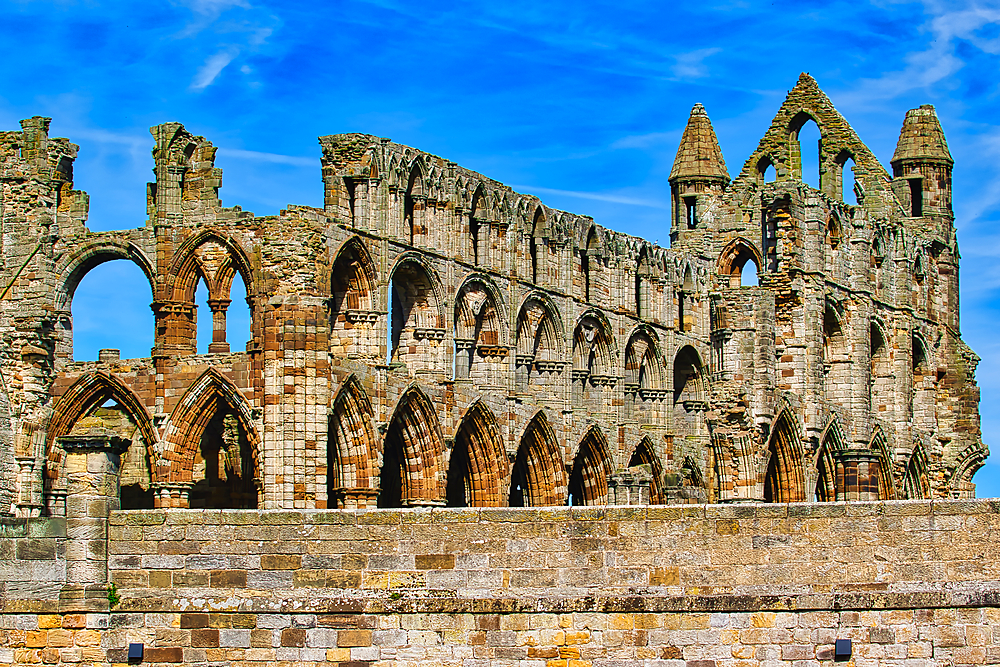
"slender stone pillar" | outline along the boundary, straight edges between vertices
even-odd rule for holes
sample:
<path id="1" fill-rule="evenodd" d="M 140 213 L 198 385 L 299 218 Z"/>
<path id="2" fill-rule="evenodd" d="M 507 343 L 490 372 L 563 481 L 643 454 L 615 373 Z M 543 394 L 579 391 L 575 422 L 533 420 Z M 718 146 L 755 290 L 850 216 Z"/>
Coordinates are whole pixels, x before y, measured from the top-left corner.
<path id="1" fill-rule="evenodd" d="M 154 498 L 154 505 L 156 509 L 177 508 L 190 508 L 190 492 L 194 485 L 193 482 L 167 482 L 153 484 Z"/>
<path id="2" fill-rule="evenodd" d="M 119 508 L 119 480 L 120 456 L 128 447 L 130 441 L 104 429 L 92 429 L 89 433 L 62 437 L 58 441 L 66 453 L 66 470 L 67 486 L 66 509 L 67 544 L 66 549 L 66 583 L 60 597 L 63 611 L 107 611 L 109 607 L 107 596 L 108 573 L 107 558 L 108 521 L 110 512 Z"/>
<path id="3" fill-rule="evenodd" d="M 212 313 L 213 321 L 212 341 L 208 347 L 208 352 L 213 353 L 230 353 L 230 346 L 226 339 L 227 333 L 227 310 L 231 302 L 231 299 L 212 299 L 207 302 Z"/>

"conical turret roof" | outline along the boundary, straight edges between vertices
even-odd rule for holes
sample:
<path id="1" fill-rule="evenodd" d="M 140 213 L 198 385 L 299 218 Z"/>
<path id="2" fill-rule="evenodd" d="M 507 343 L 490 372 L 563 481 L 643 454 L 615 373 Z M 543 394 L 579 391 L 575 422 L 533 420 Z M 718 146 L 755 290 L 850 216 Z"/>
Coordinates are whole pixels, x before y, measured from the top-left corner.
<path id="1" fill-rule="evenodd" d="M 943 161 L 953 165 L 953 160 L 933 105 L 923 105 L 916 109 L 909 110 L 906 114 L 895 152 L 891 161 L 894 167 L 898 161 L 911 159 Z"/>
<path id="2" fill-rule="evenodd" d="M 671 182 L 684 179 L 715 179 L 728 182 L 730 178 L 726 168 L 724 159 L 715 133 L 710 120 L 702 104 L 697 103 L 692 110 L 681 140 L 669 178 Z"/>

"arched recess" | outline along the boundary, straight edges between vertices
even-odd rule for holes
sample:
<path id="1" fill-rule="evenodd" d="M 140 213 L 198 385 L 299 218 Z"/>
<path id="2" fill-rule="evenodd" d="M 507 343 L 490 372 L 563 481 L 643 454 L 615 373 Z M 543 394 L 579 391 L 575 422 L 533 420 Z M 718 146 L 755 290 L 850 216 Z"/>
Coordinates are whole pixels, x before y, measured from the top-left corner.
<path id="1" fill-rule="evenodd" d="M 975 474 L 985 463 L 989 452 L 985 445 L 980 440 L 969 445 L 958 455 L 956 468 L 948 480 L 947 489 L 953 498 L 975 498 L 975 485 L 972 481 Z"/>
<path id="2" fill-rule="evenodd" d="M 539 411 L 528 424 L 521 439 L 511 474 L 509 505 L 513 507 L 525 506 L 536 507 L 565 505 L 567 496 L 567 484 L 565 467 L 555 435 L 543 411 Z"/>
<path id="3" fill-rule="evenodd" d="M 410 245 L 426 244 L 426 218 L 427 190 L 425 182 L 423 165 L 421 160 L 418 158 L 413 161 L 409 172 L 406 191 L 404 196 L 403 217 L 404 229 L 408 235 Z"/>
<path id="4" fill-rule="evenodd" d="M 484 403 L 476 401 L 467 411 L 457 431 L 449 465 L 446 496 L 448 507 L 500 507 L 505 505 L 508 499 L 504 498 L 505 482 L 507 477 L 508 463 L 499 425 L 494 415 Z"/>
<path id="5" fill-rule="evenodd" d="M 65 487 L 63 466 L 65 453 L 58 443 L 58 438 L 70 434 L 77 423 L 89 417 L 106 405 L 114 410 L 122 412 L 127 419 L 138 431 L 142 445 L 141 451 L 128 451 L 124 457 L 122 471 L 134 468 L 137 475 L 134 485 L 141 488 L 128 488 L 132 485 L 126 480 L 121 496 L 124 509 L 152 508 L 151 504 L 146 504 L 144 496 L 149 491 L 151 483 L 156 481 L 154 467 L 149 464 L 155 457 L 155 444 L 158 438 L 150 416 L 141 399 L 118 377 L 104 371 L 90 371 L 79 378 L 62 395 L 54 407 L 47 434 L 45 471 L 44 476 L 46 491 L 51 491 L 53 487 Z M 130 437 L 131 433 L 121 432 L 122 437 Z"/>
<path id="6" fill-rule="evenodd" d="M 757 182 L 759 186 L 776 181 L 776 170 L 774 158 L 768 154 L 764 154 L 758 158 L 756 165 L 756 170 Z"/>
<path id="7" fill-rule="evenodd" d="M 628 467 L 646 466 L 652 477 L 649 503 L 655 505 L 665 503 L 662 487 L 662 465 L 656 453 L 651 439 L 647 436 L 638 443 L 629 460 Z"/>
<path id="8" fill-rule="evenodd" d="M 608 490 L 608 478 L 612 472 L 613 461 L 610 455 L 605 437 L 597 426 L 592 426 L 579 444 L 570 475 L 568 501 L 570 505 L 593 506 L 607 504 Z"/>
<path id="9" fill-rule="evenodd" d="M 753 271 L 746 271 L 748 278 L 752 273 L 754 286 L 763 263 L 761 256 L 755 245 L 746 239 L 738 238 L 730 242 L 720 254 L 717 265 L 717 271 L 724 286 L 735 288 L 748 285 L 744 281 L 744 271 L 748 263 L 752 266 Z"/>
<path id="10" fill-rule="evenodd" d="M 834 453 L 846 448 L 838 416 L 833 415 L 820 438 L 820 445 L 815 458 L 815 481 L 813 499 L 817 502 L 832 502 L 837 500 L 837 470 Z"/>
<path id="11" fill-rule="evenodd" d="M 678 350 L 673 362 L 673 394 L 674 428 L 678 435 L 704 435 L 706 431 L 705 419 L 706 401 L 705 369 L 700 355 L 694 347 L 687 345 Z"/>
<path id="12" fill-rule="evenodd" d="M 878 468 L 874 470 L 869 469 L 869 477 L 875 477 L 871 481 L 877 484 L 877 498 L 870 498 L 874 500 L 896 500 L 896 491 L 892 474 L 893 459 L 892 450 L 881 427 L 876 427 L 873 437 L 868 447 L 875 456 L 875 460 L 868 465 L 874 465 Z"/>
<path id="13" fill-rule="evenodd" d="M 637 262 L 635 281 L 635 309 L 637 317 L 647 320 L 652 320 L 658 317 L 654 306 L 657 289 L 658 278 L 652 264 L 649 260 L 648 247 L 643 247 Z"/>
<path id="14" fill-rule="evenodd" d="M 504 362 L 509 352 L 507 334 L 506 317 L 501 308 L 502 300 L 499 291 L 489 277 L 475 273 L 466 279 L 459 291 L 455 308 L 455 379 L 474 378 L 479 385 L 496 386 L 503 383 Z"/>
<path id="15" fill-rule="evenodd" d="M 580 318 L 574 332 L 573 345 L 573 369 L 572 374 L 574 403 L 579 404 L 601 395 L 601 388 L 613 386 L 616 381 L 614 370 L 617 365 L 612 330 L 605 316 L 600 311 L 590 310 Z"/>
<path id="16" fill-rule="evenodd" d="M 531 265 L 531 279 L 533 284 L 544 286 L 552 284 L 549 269 L 550 265 L 555 264 L 554 260 L 549 257 L 551 251 L 548 244 L 549 231 L 545 211 L 542 206 L 538 204 L 533 216 L 530 235 L 528 240 Z"/>
<path id="17" fill-rule="evenodd" d="M 676 327 L 679 332 L 688 333 L 694 331 L 695 321 L 695 311 L 696 304 L 693 296 L 696 289 L 693 270 L 690 263 L 685 263 L 683 271 L 683 277 L 681 286 L 677 293 L 677 314 Z"/>
<path id="18" fill-rule="evenodd" d="M 789 148 L 791 165 L 794 171 L 794 177 L 816 189 L 823 189 L 821 179 L 823 167 L 822 162 L 823 145 L 822 130 L 819 121 L 811 114 L 805 111 L 799 111 L 792 119 L 789 125 Z M 802 146 L 803 141 L 817 141 L 812 145 Z"/>
<path id="19" fill-rule="evenodd" d="M 908 499 L 926 499 L 931 497 L 927 458 L 923 445 L 917 441 L 906 464 L 902 486 L 903 498 Z"/>
<path id="20" fill-rule="evenodd" d="M 390 329 L 390 361 L 404 363 L 411 372 L 423 370 L 443 370 L 445 357 L 444 343 L 444 315 L 440 284 L 433 272 L 418 256 L 408 253 L 402 256 L 391 273 L 389 325 Z"/>
<path id="21" fill-rule="evenodd" d="M 803 466 L 804 452 L 801 440 L 801 430 L 790 407 L 785 407 L 773 422 L 767 450 L 767 465 L 764 480 L 764 502 L 773 503 L 801 502 L 805 500 Z"/>
<path id="22" fill-rule="evenodd" d="M 226 335 L 226 313 L 231 301 L 231 288 L 234 272 L 238 272 L 246 288 L 247 302 L 250 308 L 251 334 L 254 338 L 257 330 L 255 300 L 257 293 L 257 280 L 247 253 L 236 240 L 216 231 L 208 230 L 186 239 L 177 250 L 167 276 L 167 300 L 153 303 L 157 321 L 156 339 L 158 346 L 178 347 L 187 352 L 197 352 L 197 310 L 195 306 L 195 294 L 199 281 L 205 281 L 213 325 L 213 339 L 208 351 L 224 353 L 230 351 Z"/>
<path id="23" fill-rule="evenodd" d="M 853 381 L 850 370 L 851 365 L 848 349 L 847 339 L 842 322 L 842 317 L 834 303 L 826 302 L 823 318 L 823 363 L 825 396 L 828 401 L 837 402 L 839 397 L 847 394 L 848 388 Z"/>
<path id="24" fill-rule="evenodd" d="M 334 401 L 328 427 L 328 505 L 333 508 L 363 508 L 376 506 L 379 489 L 378 485 L 382 444 L 376 436 L 372 423 L 373 411 L 367 394 L 356 377 L 352 374 L 343 383 Z"/>
<path id="25" fill-rule="evenodd" d="M 630 336 L 624 356 L 625 409 L 626 417 L 638 417 L 646 423 L 654 423 L 660 415 L 660 406 L 667 394 L 666 372 L 655 331 L 645 326 L 640 326 Z M 640 414 L 635 414 L 637 407 Z"/>
<path id="26" fill-rule="evenodd" d="M 931 433 L 935 428 L 936 416 L 936 389 L 935 384 L 936 374 L 931 372 L 932 365 L 928 352 L 928 346 L 922 337 L 915 331 L 911 336 L 912 389 L 909 399 L 910 414 L 914 426 Z"/>
<path id="27" fill-rule="evenodd" d="M 856 162 L 852 153 L 848 149 L 843 149 L 834 160 L 835 172 L 830 180 L 836 189 L 833 193 L 834 197 L 849 205 L 857 205 L 859 201 L 858 193 L 863 191 L 863 187 L 858 186 L 859 181 L 855 172 Z"/>
<path id="28" fill-rule="evenodd" d="M 884 327 L 877 319 L 871 319 L 870 325 L 870 403 L 872 412 L 876 416 L 886 417 L 886 413 L 891 413 L 894 407 L 893 403 L 895 392 L 895 375 L 893 371 L 889 340 Z"/>
<path id="29" fill-rule="evenodd" d="M 583 300 L 588 303 L 601 303 L 600 293 L 603 287 L 602 282 L 601 261 L 598 253 L 599 247 L 599 238 L 596 231 L 596 226 L 592 225 L 589 230 L 584 248 L 580 252 L 581 269 L 583 281 Z"/>
<path id="30" fill-rule="evenodd" d="M 469 250 L 470 258 L 474 266 L 479 266 L 483 264 L 485 257 L 485 252 L 488 241 L 490 216 L 488 196 L 483 185 L 479 183 L 472 198 L 469 222 Z"/>
<path id="31" fill-rule="evenodd" d="M 357 235 L 347 240 L 341 247 L 332 268 L 330 280 L 331 297 L 329 302 L 331 337 L 330 343 L 331 353 L 337 356 L 357 355 L 369 358 L 378 357 L 380 343 L 376 325 L 381 319 L 376 307 L 378 278 L 374 263 L 363 241 Z"/>
<path id="32" fill-rule="evenodd" d="M 142 272 L 149 284 L 151 301 L 156 293 L 156 284 L 155 272 L 149 259 L 141 249 L 134 244 L 114 239 L 108 239 L 91 244 L 62 260 L 56 265 L 55 272 L 58 276 L 53 294 L 53 311 L 58 319 L 58 325 L 66 334 L 57 337 L 56 354 L 59 358 L 73 359 L 73 346 L 72 301 L 78 287 L 86 275 L 95 268 L 110 261 L 125 260 L 134 263 Z"/>
<path id="33" fill-rule="evenodd" d="M 251 409 L 240 389 L 215 368 L 209 368 L 191 385 L 174 408 L 163 435 L 165 446 L 162 458 L 169 463 L 168 482 L 193 483 L 188 498 L 188 507 L 221 508 L 257 508 L 260 489 L 260 437 L 255 426 Z"/>
<path id="34" fill-rule="evenodd" d="M 555 309 L 543 294 L 534 293 L 525 300 L 520 310 L 517 322 L 516 355 L 516 383 L 519 390 L 525 391 L 531 384 L 546 387 L 558 385 L 558 381 L 565 363 L 562 358 L 562 328 Z"/>
<path id="35" fill-rule="evenodd" d="M 378 501 L 378 507 L 402 507 L 443 504 L 445 490 L 442 481 L 443 440 L 437 416 L 437 411 L 427 396 L 417 386 L 413 385 L 404 391 L 397 404 L 385 435 Z"/>

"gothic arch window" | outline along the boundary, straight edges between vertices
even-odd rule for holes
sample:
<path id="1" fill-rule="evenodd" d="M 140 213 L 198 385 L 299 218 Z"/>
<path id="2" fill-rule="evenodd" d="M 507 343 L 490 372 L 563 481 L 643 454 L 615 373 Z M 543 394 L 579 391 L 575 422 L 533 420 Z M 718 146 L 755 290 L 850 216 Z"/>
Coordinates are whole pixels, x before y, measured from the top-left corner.
<path id="1" fill-rule="evenodd" d="M 426 230 L 425 225 L 427 195 L 423 172 L 420 161 L 415 161 L 410 170 L 405 194 L 403 211 L 404 227 L 408 235 L 410 246 L 425 243 Z"/>
<path id="2" fill-rule="evenodd" d="M 910 413 L 914 426 L 929 432 L 934 431 L 935 413 L 935 375 L 932 371 L 926 343 L 914 332 L 911 336 L 911 344 L 912 348 L 911 357 L 912 386 L 910 397 Z"/>
<path id="3" fill-rule="evenodd" d="M 592 313 L 583 317 L 575 329 L 573 343 L 573 375 L 574 399 L 577 405 L 591 398 L 591 388 L 595 388 L 595 393 L 599 396 L 597 389 L 608 385 L 609 381 L 613 381 L 613 370 L 615 366 L 612 349 L 613 339 L 609 324 L 602 318 Z"/>
<path id="4" fill-rule="evenodd" d="M 628 463 L 628 468 L 645 467 L 652 477 L 649 503 L 653 505 L 664 504 L 665 500 L 662 494 L 662 476 L 663 472 L 659 457 L 656 456 L 652 442 L 647 436 L 641 440 L 633 452 Z"/>
<path id="5" fill-rule="evenodd" d="M 775 503 L 800 502 L 804 500 L 803 453 L 798 426 L 789 409 L 784 409 L 773 424 L 767 450 L 767 463 L 764 481 L 764 502 Z"/>
<path id="6" fill-rule="evenodd" d="M 839 199 L 846 204 L 854 206 L 859 204 L 859 193 L 864 192 L 857 178 L 856 169 L 856 163 L 852 155 L 845 150 L 837 158 L 835 163 L 840 173 L 840 180 L 838 184 L 838 191 Z"/>
<path id="7" fill-rule="evenodd" d="M 381 317 L 375 306 L 377 283 L 377 273 L 367 248 L 357 236 L 344 243 L 338 254 L 331 273 L 330 324 L 331 332 L 330 349 L 335 356 L 359 355 L 371 358 L 377 357 L 380 345 L 385 340 L 379 341 L 376 326 Z"/>
<path id="8" fill-rule="evenodd" d="M 820 129 L 814 118 L 805 112 L 799 112 L 792 121 L 789 128 L 790 139 L 789 146 L 792 156 L 792 163 L 798 177 L 801 181 L 816 189 L 821 189 L 821 173 L 822 137 Z"/>
<path id="9" fill-rule="evenodd" d="M 460 290 L 456 301 L 455 324 L 455 379 L 475 378 L 479 386 L 499 386 L 503 381 L 504 364 L 509 351 L 505 337 L 504 316 L 499 312 L 496 288 L 484 278 L 477 277 L 467 281 Z"/>
<path id="10" fill-rule="evenodd" d="M 499 424 L 491 411 L 482 402 L 476 402 L 469 408 L 457 432 L 448 470 L 446 496 L 448 507 L 499 507 L 504 505 L 503 491 L 507 473 L 507 457 L 501 437 Z"/>
<path id="11" fill-rule="evenodd" d="M 572 506 L 586 506 L 603 505 L 607 503 L 608 489 L 608 477 L 611 472 L 612 462 L 605 439 L 601 431 L 594 426 L 584 437 L 579 446 L 570 475 L 568 503 Z"/>
<path id="12" fill-rule="evenodd" d="M 673 372 L 673 406 L 675 430 L 684 435 L 702 435 L 707 431 L 704 419 L 706 407 L 704 369 L 700 355 L 692 346 L 683 346 L 674 357 Z"/>
<path id="13" fill-rule="evenodd" d="M 820 439 L 820 446 L 816 456 L 816 477 L 813 498 L 816 502 L 834 502 L 837 498 L 836 488 L 837 472 L 836 466 L 833 456 L 834 452 L 844 449 L 844 442 L 836 416 L 827 427 Z"/>
<path id="14" fill-rule="evenodd" d="M 531 280 L 533 284 L 544 284 L 547 271 L 546 255 L 544 234 L 546 229 L 546 217 L 542 206 L 537 206 L 532 223 L 531 234 L 529 238 L 529 250 L 531 266 Z"/>
<path id="15" fill-rule="evenodd" d="M 925 499 L 930 498 L 930 489 L 927 459 L 922 445 L 918 441 L 915 445 L 907 462 L 903 480 L 903 495 L 905 499 Z"/>
<path id="16" fill-rule="evenodd" d="M 869 488 L 868 498 L 862 497 L 863 500 L 895 500 L 896 496 L 892 474 L 893 457 L 891 449 L 883 431 L 880 427 L 876 427 L 875 433 L 869 446 L 870 451 L 876 456 L 868 462 Z"/>
<path id="17" fill-rule="evenodd" d="M 549 386 L 556 386 L 562 370 L 565 364 L 561 358 L 560 329 L 554 317 L 552 309 L 540 297 L 534 296 L 527 300 L 522 307 L 518 318 L 516 348 L 516 383 L 519 390 L 527 390 L 530 385 Z"/>
<path id="18" fill-rule="evenodd" d="M 600 261 L 597 254 L 599 243 L 595 227 L 591 227 L 587 237 L 586 247 L 581 252 L 581 265 L 584 287 L 584 302 L 591 303 L 597 299 L 597 285 L 599 281 Z"/>
<path id="19" fill-rule="evenodd" d="M 720 255 L 718 263 L 718 272 L 724 283 L 730 288 L 735 288 L 743 286 L 757 286 L 760 267 L 760 254 L 753 245 L 743 239 L 737 239 L 726 247 Z"/>
<path id="20" fill-rule="evenodd" d="M 626 347 L 624 367 L 624 386 L 626 405 L 626 417 L 633 417 L 637 403 L 641 409 L 641 416 L 644 421 L 654 421 L 655 417 L 647 413 L 662 400 L 665 386 L 665 372 L 656 341 L 647 330 L 641 329 L 632 334 Z"/>
<path id="21" fill-rule="evenodd" d="M 827 303 L 824 311 L 823 322 L 823 364 L 826 396 L 828 400 L 837 401 L 839 396 L 844 395 L 852 380 L 850 371 L 851 363 L 848 353 L 848 347 L 846 335 L 836 306 L 831 303 Z"/>
<path id="22" fill-rule="evenodd" d="M 379 445 L 372 424 L 372 409 L 367 395 L 355 377 L 350 375 L 340 389 L 334 402 L 328 429 L 328 504 L 334 508 L 363 508 L 375 506 L 378 492 Z"/>
<path id="23" fill-rule="evenodd" d="M 400 398 L 386 432 L 383 449 L 383 460 L 380 475 L 380 488 L 377 506 L 391 508 L 439 504 L 443 500 L 444 490 L 441 480 L 441 461 L 444 449 L 436 410 L 424 393 L 416 387 L 410 387 Z"/>
<path id="24" fill-rule="evenodd" d="M 758 184 L 761 185 L 776 181 L 776 169 L 772 157 L 765 155 L 758 160 L 756 168 L 757 178 Z"/>
<path id="25" fill-rule="evenodd" d="M 435 280 L 421 262 L 412 258 L 405 258 L 396 267 L 389 281 L 390 303 L 389 322 L 390 362 L 405 364 L 409 372 L 444 370 L 444 336 L 445 332 Z"/>
<path id="26" fill-rule="evenodd" d="M 874 320 L 870 323 L 870 391 L 871 409 L 877 416 L 892 410 L 892 400 L 895 380 L 892 370 L 889 342 L 882 326 Z"/>
<path id="27" fill-rule="evenodd" d="M 521 439 L 511 474 L 511 480 L 509 496 L 509 506 L 514 507 L 530 506 L 534 507 L 563 505 L 566 501 L 567 492 L 565 468 L 555 435 L 544 414 L 541 410 L 530 421 Z"/>
<path id="28" fill-rule="evenodd" d="M 484 250 L 483 246 L 484 234 L 484 229 L 488 231 L 489 221 L 489 213 L 488 200 L 483 186 L 479 184 L 473 196 L 469 224 L 469 246 L 471 258 L 474 266 L 479 266 L 483 261 Z"/>
<path id="29" fill-rule="evenodd" d="M 680 332 L 692 332 L 694 329 L 695 321 L 694 304 L 693 294 L 695 290 L 695 284 L 691 266 L 687 265 L 685 270 L 681 288 L 677 293 L 677 327 Z"/>

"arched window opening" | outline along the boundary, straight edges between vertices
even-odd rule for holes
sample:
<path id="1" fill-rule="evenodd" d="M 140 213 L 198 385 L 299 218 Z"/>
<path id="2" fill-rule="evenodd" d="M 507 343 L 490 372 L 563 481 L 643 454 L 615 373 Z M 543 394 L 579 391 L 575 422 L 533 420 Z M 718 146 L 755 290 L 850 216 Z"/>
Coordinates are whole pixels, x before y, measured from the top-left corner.
<path id="1" fill-rule="evenodd" d="M 509 507 L 530 507 L 553 506 L 563 504 L 566 497 L 565 471 L 554 434 L 544 414 L 540 412 L 531 420 L 522 437 L 511 473 L 511 480 L 508 502 Z"/>
<path id="2" fill-rule="evenodd" d="M 877 413 L 885 412 L 890 409 L 890 403 L 893 392 L 894 379 L 891 370 L 889 348 L 881 327 L 874 321 L 870 325 L 870 371 L 871 405 L 873 411 Z"/>
<path id="3" fill-rule="evenodd" d="M 610 332 L 603 322 L 592 316 L 582 318 L 574 333 L 573 350 L 573 374 L 574 400 L 576 404 L 581 405 L 591 399 L 592 393 L 600 396 L 600 389 L 611 375 L 612 360 L 611 345 L 612 338 Z"/>
<path id="4" fill-rule="evenodd" d="M 820 189 L 820 170 L 821 134 L 816 122 L 809 118 L 798 130 L 796 136 L 799 155 L 799 171 L 801 180 L 808 185 L 816 189 Z"/>
<path id="5" fill-rule="evenodd" d="M 764 156 L 758 161 L 757 168 L 757 176 L 759 184 L 764 184 L 776 181 L 776 170 L 772 161 L 768 156 Z"/>
<path id="6" fill-rule="evenodd" d="M 813 498 L 814 502 L 833 502 L 835 499 L 835 469 L 832 464 L 832 459 L 825 446 L 820 454 L 817 466 L 817 475 Z"/>
<path id="7" fill-rule="evenodd" d="M 425 220 L 426 196 L 423 176 L 419 164 L 414 164 L 410 172 L 407 188 L 404 198 L 404 228 L 408 236 L 410 245 L 424 242 L 426 233 Z"/>
<path id="8" fill-rule="evenodd" d="M 596 297 L 596 274 L 599 267 L 599 261 L 596 254 L 598 245 L 598 240 L 595 229 L 591 228 L 587 240 L 586 249 L 581 252 L 581 265 L 584 281 L 584 300 L 589 303 L 594 301 Z"/>
<path id="9" fill-rule="evenodd" d="M 561 359 L 557 326 L 549 309 L 540 299 L 532 298 L 524 305 L 518 318 L 515 366 L 516 383 L 519 391 L 525 391 L 532 385 L 547 387 L 557 386 L 565 364 Z"/>
<path id="10" fill-rule="evenodd" d="M 581 443 L 574 462 L 569 482 L 568 505 L 573 506 L 591 506 L 607 504 L 608 490 L 608 475 L 610 471 L 610 459 L 602 436 L 592 429 Z"/>
<path id="11" fill-rule="evenodd" d="M 652 319 L 653 315 L 653 287 L 655 278 L 650 265 L 647 254 L 644 250 L 641 254 L 637 266 L 635 280 L 635 308 L 637 316 L 646 319 Z"/>
<path id="12" fill-rule="evenodd" d="M 922 339 L 915 334 L 911 336 L 912 354 L 912 387 L 910 395 L 910 415 L 915 426 L 930 431 L 934 429 L 936 394 L 935 386 L 936 374 L 932 373 L 928 356 L 927 348 Z"/>
<path id="13" fill-rule="evenodd" d="M 683 198 L 685 209 L 685 216 L 686 224 L 688 229 L 696 229 L 698 220 L 697 207 L 697 198 L 694 196 L 688 196 Z"/>
<path id="14" fill-rule="evenodd" d="M 234 410 L 221 396 L 217 401 L 213 414 L 203 433 L 199 447 L 195 452 L 192 480 L 196 482 L 189 495 L 190 508 L 230 508 L 253 509 L 257 507 L 258 493 L 254 476 L 254 463 L 247 434 Z"/>
<path id="15" fill-rule="evenodd" d="M 417 389 L 410 389 L 401 397 L 393 417 L 386 431 L 383 453 L 383 463 L 380 475 L 380 489 L 377 503 L 378 507 L 393 508 L 440 504 L 442 492 L 438 474 L 443 448 L 436 412 L 426 397 Z"/>
<path id="16" fill-rule="evenodd" d="M 650 474 L 651 478 L 649 500 L 649 504 L 654 505 L 665 503 L 661 488 L 662 470 L 658 457 L 654 454 L 652 444 L 648 438 L 644 438 L 635 449 L 628 463 L 628 468 L 641 467 Z"/>
<path id="17" fill-rule="evenodd" d="M 908 180 L 910 197 L 910 213 L 911 217 L 923 217 L 923 178 L 912 178 Z"/>
<path id="18" fill-rule="evenodd" d="M 683 435 L 702 435 L 706 432 L 705 415 L 705 390 L 702 361 L 697 351 L 692 346 L 683 346 L 674 359 L 673 378 L 673 406 L 675 431 Z"/>
<path id="19" fill-rule="evenodd" d="M 756 262 L 752 260 L 747 260 L 740 269 L 740 286 L 745 287 L 754 287 L 758 286 L 758 268 Z"/>
<path id="20" fill-rule="evenodd" d="M 497 423 L 490 410 L 478 402 L 468 412 L 457 432 L 448 471 L 446 494 L 448 507 L 498 507 L 503 505 L 502 489 L 507 463 L 507 459 Z"/>
<path id="21" fill-rule="evenodd" d="M 843 195 L 842 199 L 846 204 L 853 205 L 859 205 L 857 194 L 858 194 L 857 180 L 855 170 L 856 164 L 853 158 L 848 157 L 846 161 L 842 164 L 842 189 Z"/>
<path id="22" fill-rule="evenodd" d="M 331 272 L 331 297 L 329 301 L 330 317 L 330 351 L 337 356 L 355 355 L 376 358 L 379 352 L 378 326 L 381 316 L 374 307 L 377 280 L 374 266 L 366 249 L 360 240 L 356 238 L 346 243 L 338 254 Z"/>
<path id="23" fill-rule="evenodd" d="M 503 381 L 503 365 L 508 353 L 508 348 L 500 344 L 502 326 L 501 317 L 497 309 L 496 300 L 487 284 L 478 280 L 472 280 L 463 286 L 456 301 L 455 322 L 455 379 L 474 378 L 480 386 L 498 386 Z"/>
<path id="24" fill-rule="evenodd" d="M 246 287 L 241 275 L 237 272 L 234 277 L 230 290 L 230 303 L 226 312 L 226 340 L 230 342 L 232 351 L 241 351 L 246 349 L 246 345 L 251 341 L 251 320 L 250 309 L 247 299 Z"/>
<path id="25" fill-rule="evenodd" d="M 408 259 L 399 265 L 390 279 L 390 308 L 388 332 L 389 362 L 405 364 L 411 372 L 423 370 L 442 370 L 444 362 L 443 345 L 445 331 L 442 326 L 442 319 L 430 276 L 420 264 Z"/>
<path id="26" fill-rule="evenodd" d="M 779 415 L 773 426 L 767 452 L 768 460 L 764 482 L 764 502 L 775 503 L 800 502 L 804 500 L 804 489 L 802 463 L 802 449 L 796 426 L 789 415 L 788 409 Z"/>
<path id="27" fill-rule="evenodd" d="M 642 422 L 655 422 L 664 390 L 664 371 L 662 361 L 652 338 L 645 331 L 637 331 L 629 340 L 625 354 L 625 418 L 638 417 Z M 639 415 L 634 415 L 638 399 Z"/>
<path id="28" fill-rule="evenodd" d="M 372 410 L 368 398 L 355 379 L 349 378 L 338 393 L 328 422 L 328 507 L 342 509 L 375 507 L 378 490 L 376 485 L 377 441 L 372 424 Z"/>
<path id="29" fill-rule="evenodd" d="M 825 240 L 828 247 L 832 250 L 838 250 L 842 241 L 842 227 L 837 215 L 831 213 L 827 221 L 825 228 Z"/>
<path id="30" fill-rule="evenodd" d="M 924 499 L 930 497 L 930 491 L 926 457 L 923 447 L 919 442 L 914 448 L 906 467 L 903 482 L 903 494 L 905 499 Z"/>
<path id="31" fill-rule="evenodd" d="M 74 361 L 97 361 L 101 349 L 116 350 L 122 359 L 148 357 L 153 346 L 154 317 L 149 305 L 153 300 L 149 281 L 139 266 L 129 260 L 112 260 L 99 265 L 89 271 L 80 282 L 73 293 L 71 309 L 73 320 L 72 328 L 73 356 Z"/>
<path id="32" fill-rule="evenodd" d="M 209 353 L 209 347 L 213 341 L 214 323 L 211 315 L 212 311 L 209 305 L 209 293 L 206 285 L 204 279 L 199 279 L 197 287 L 195 291 L 195 303 L 196 307 L 195 314 L 197 325 L 196 341 L 197 345 L 196 349 L 198 354 L 205 354 Z"/>

